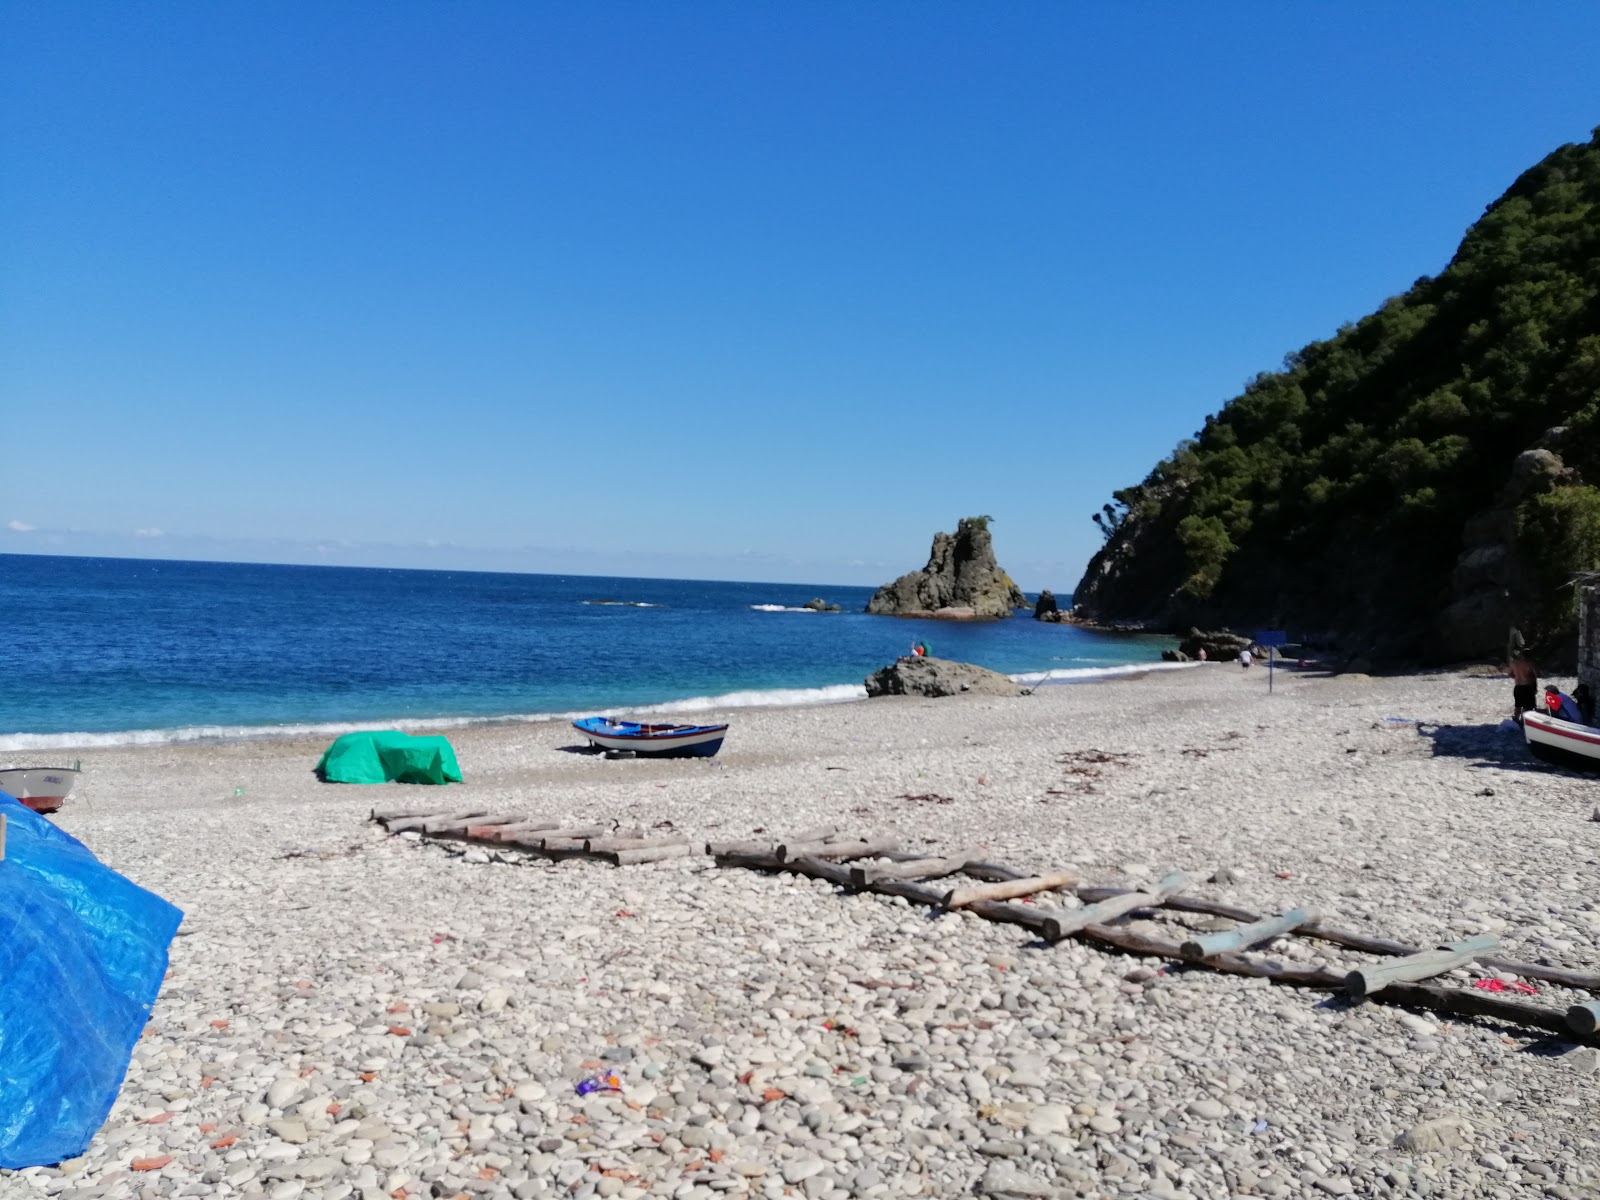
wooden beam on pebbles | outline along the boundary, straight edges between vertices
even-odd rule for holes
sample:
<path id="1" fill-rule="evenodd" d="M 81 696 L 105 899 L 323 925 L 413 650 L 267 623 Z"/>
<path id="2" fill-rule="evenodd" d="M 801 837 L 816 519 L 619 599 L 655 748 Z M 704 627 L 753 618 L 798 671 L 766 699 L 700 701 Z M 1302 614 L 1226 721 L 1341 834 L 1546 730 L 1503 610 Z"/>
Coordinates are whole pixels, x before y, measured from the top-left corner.
<path id="1" fill-rule="evenodd" d="M 1301 907 L 1229 930 L 1210 933 L 1185 940 L 1180 947 L 1180 953 L 1186 961 L 1200 961 L 1220 952 L 1243 950 L 1293 931 L 1317 919 L 1317 910 Z"/>
<path id="2" fill-rule="evenodd" d="M 951 856 L 910 858 L 899 862 L 875 863 L 864 866 L 853 866 L 850 871 L 853 887 L 863 889 L 876 882 L 884 880 L 928 880 L 963 872 L 969 858 L 965 853 Z"/>
<path id="3" fill-rule="evenodd" d="M 1188 887 L 1190 880 L 1184 871 L 1174 871 L 1167 874 L 1148 891 L 1127 892 L 1078 909 L 1061 912 L 1057 917 L 1059 936 L 1065 936 L 1095 925 L 1105 925 L 1109 922 L 1141 908 L 1159 907 L 1168 897 Z"/>
<path id="4" fill-rule="evenodd" d="M 1567 1011 L 1565 1019 L 1567 1027 L 1574 1033 L 1586 1037 L 1591 1037 L 1600 1031 L 1600 1001 L 1592 1001 L 1571 1006 Z"/>
<path id="5" fill-rule="evenodd" d="M 717 856 L 717 865 L 768 871 L 787 871 L 822 879 L 855 891 L 851 868 L 813 856 L 782 859 L 772 852 L 762 854 L 743 853 Z M 1049 937 L 1054 928 L 1054 920 L 1048 913 L 1026 906 L 994 901 L 978 901 L 964 910 L 989 920 L 1023 926 L 1043 937 Z M 869 883 L 866 890 L 879 894 L 903 898 L 909 902 L 935 908 L 942 908 L 946 889 L 910 881 L 886 879 Z"/>
<path id="6" fill-rule="evenodd" d="M 800 857 L 810 857 L 831 860 L 843 860 L 883 856 L 884 853 L 898 849 L 898 840 L 893 838 L 875 837 L 876 838 L 804 843 L 787 842 L 779 844 L 776 849 L 777 856 L 784 860 Z"/>
<path id="7" fill-rule="evenodd" d="M 1426 1009 L 1464 1016 L 1480 1017 L 1565 1034 L 1575 1032 L 1568 1023 L 1568 1014 L 1482 990 L 1397 981 L 1371 997 L 1374 1002 Z M 1264 978 L 1275 984 L 1327 991 L 1343 991 L 1347 975 L 1327 968 L 1297 966 L 1229 951 L 1207 957 L 1202 966 L 1245 977 Z M 1181 952 L 1177 943 L 1117 927 L 1093 924 L 1078 932 L 1084 936 L 1136 955 L 1176 959 Z"/>
<path id="8" fill-rule="evenodd" d="M 444 817 L 427 820 L 422 828 L 422 832 L 431 835 L 458 833 L 465 833 L 470 836 L 470 829 L 516 824 L 528 820 L 528 813 L 507 813 L 505 814 L 491 814 L 461 818 Z"/>
<path id="9" fill-rule="evenodd" d="M 1074 872 L 1060 871 L 1022 879 L 961 887 L 950 890 L 944 896 L 943 907 L 950 909 L 964 908 L 985 900 L 1008 900 L 1071 887 L 1079 880 Z"/>
<path id="10" fill-rule="evenodd" d="M 688 837 L 681 835 L 667 835 L 650 838 L 641 836 L 633 837 L 607 836 L 585 839 L 585 849 L 591 853 L 600 853 L 682 846 L 689 846 Z"/>
<path id="11" fill-rule="evenodd" d="M 694 853 L 694 849 L 686 841 L 673 845 L 599 852 L 599 856 L 617 866 L 637 865 L 689 856 Z"/>
<path id="12" fill-rule="evenodd" d="M 1494 957 L 1485 956 L 1478 959 L 1480 965 L 1490 970 L 1558 984 L 1584 990 L 1600 990 L 1600 974 Z M 1401 956 L 1419 953 L 1422 948 L 1405 943 L 1330 926 L 1318 921 L 1299 928 L 1299 934 L 1366 953 Z M 1263 920 L 1263 915 L 1242 907 L 1200 897 L 1179 894 L 1165 899 L 1160 906 L 1175 911 L 1222 917 L 1245 924 Z M 1130 893 L 1130 889 L 1112 886 L 1096 886 L 1076 889 L 1080 899 L 1090 902 Z M 968 874 L 975 873 L 969 863 Z"/>
<path id="13" fill-rule="evenodd" d="M 559 828 L 560 823 L 552 819 L 527 819 L 508 824 L 487 824 L 480 822 L 473 822 L 468 825 L 464 835 L 470 840 L 497 842 Z"/>
<path id="14" fill-rule="evenodd" d="M 479 808 L 472 808 L 453 811 L 437 811 L 423 815 L 391 818 L 384 822 L 388 833 L 395 834 L 411 831 L 423 831 L 429 823 L 463 821 L 469 818 L 483 818 L 489 815 L 486 809 Z"/>
<path id="15" fill-rule="evenodd" d="M 1463 940 L 1447 947 L 1421 952 L 1387 962 L 1365 965 L 1347 974 L 1344 988 L 1352 997 L 1360 998 L 1372 995 L 1395 983 L 1416 982 L 1433 977 L 1469 963 L 1500 944 L 1499 938 L 1488 933 Z"/>

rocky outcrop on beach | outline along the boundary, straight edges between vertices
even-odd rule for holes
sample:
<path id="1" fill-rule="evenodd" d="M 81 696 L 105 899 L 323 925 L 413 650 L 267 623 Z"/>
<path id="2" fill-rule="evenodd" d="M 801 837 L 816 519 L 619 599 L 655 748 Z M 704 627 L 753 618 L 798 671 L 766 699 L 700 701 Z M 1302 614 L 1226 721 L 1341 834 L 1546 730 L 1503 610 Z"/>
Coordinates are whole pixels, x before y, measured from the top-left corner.
<path id="1" fill-rule="evenodd" d="M 987 517 L 962 517 L 954 534 L 939 532 L 934 537 L 927 565 L 879 588 L 865 608 L 871 614 L 961 620 L 983 620 L 1009 617 L 1014 609 L 1027 607 L 1024 594 L 996 562 Z"/>
<path id="2" fill-rule="evenodd" d="M 830 603 L 820 598 L 814 598 L 800 607 L 817 612 L 825 612 L 836 613 L 841 611 L 841 606 L 836 603 Z"/>
<path id="3" fill-rule="evenodd" d="M 1041 592 L 1035 605 L 1034 614 L 1036 620 L 1059 620 L 1060 609 L 1053 591 L 1046 589 Z"/>
<path id="4" fill-rule="evenodd" d="M 1028 690 L 1002 674 L 979 666 L 926 656 L 903 657 L 867 677 L 865 683 L 868 696 L 905 695 L 940 697 L 967 693 L 996 696 L 1017 696 L 1027 694 Z"/>
<path id="5" fill-rule="evenodd" d="M 1188 661 L 1200 659 L 1202 650 L 1207 661 L 1232 661 L 1237 659 L 1243 650 L 1253 648 L 1253 640 L 1249 637 L 1222 630 L 1207 631 L 1191 628 L 1180 643 L 1177 653 L 1182 656 L 1174 661 Z"/>

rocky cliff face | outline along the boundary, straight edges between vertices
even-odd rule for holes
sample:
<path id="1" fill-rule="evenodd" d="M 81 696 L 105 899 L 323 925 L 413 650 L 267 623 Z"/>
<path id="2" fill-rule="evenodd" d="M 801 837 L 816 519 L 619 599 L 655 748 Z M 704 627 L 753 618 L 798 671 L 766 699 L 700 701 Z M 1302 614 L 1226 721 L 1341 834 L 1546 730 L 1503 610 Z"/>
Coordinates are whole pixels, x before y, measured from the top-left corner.
<path id="1" fill-rule="evenodd" d="M 1463 527 L 1462 550 L 1450 577 L 1445 606 L 1432 632 L 1431 655 L 1445 660 L 1470 658 L 1494 652 L 1505 640 L 1510 627 L 1528 624 L 1539 608 L 1541 580 L 1518 536 L 1518 510 L 1525 500 L 1574 484 L 1576 477 L 1556 452 L 1566 431 L 1558 427 L 1547 432 L 1539 445 L 1520 453 L 1513 462 L 1509 478 L 1495 505 L 1471 517 Z"/>
<path id="2" fill-rule="evenodd" d="M 996 562 L 986 518 L 962 518 L 955 533 L 936 533 L 927 565 L 879 588 L 865 609 L 871 614 L 959 619 L 993 619 L 1011 616 L 1012 609 L 1026 607 L 1026 600 L 1019 588 Z"/>

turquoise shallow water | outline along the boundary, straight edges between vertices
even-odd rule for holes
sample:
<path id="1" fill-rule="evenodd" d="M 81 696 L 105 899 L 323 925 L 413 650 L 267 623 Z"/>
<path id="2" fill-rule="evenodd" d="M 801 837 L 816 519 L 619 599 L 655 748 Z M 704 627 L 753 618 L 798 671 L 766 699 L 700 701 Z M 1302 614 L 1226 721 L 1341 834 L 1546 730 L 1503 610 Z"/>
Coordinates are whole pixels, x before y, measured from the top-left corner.
<path id="1" fill-rule="evenodd" d="M 697 708 L 845 700 L 859 695 L 864 676 L 924 639 L 935 654 L 1034 679 L 1082 680 L 1158 659 L 1168 639 L 1101 635 L 1019 617 L 973 625 L 867 616 L 862 611 L 872 589 L 859 587 L 0 555 L 0 602 L 7 633 L 0 645 L 0 750 L 137 741 L 169 741 L 393 722 L 418 723 L 601 711 L 692 711 Z M 842 605 L 840 615 L 795 611 L 814 595 Z"/>

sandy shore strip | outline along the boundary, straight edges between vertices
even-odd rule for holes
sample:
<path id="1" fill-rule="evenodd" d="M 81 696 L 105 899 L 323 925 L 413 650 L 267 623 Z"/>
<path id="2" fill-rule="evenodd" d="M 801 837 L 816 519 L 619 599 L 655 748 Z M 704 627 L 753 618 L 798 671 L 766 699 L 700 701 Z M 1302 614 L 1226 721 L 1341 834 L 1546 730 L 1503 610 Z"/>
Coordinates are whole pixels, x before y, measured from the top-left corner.
<path id="1" fill-rule="evenodd" d="M 1527 1030 L 1421 1014 L 1197 970 L 1174 972 L 1076 940 L 1039 948 L 1022 930 L 791 877 L 715 868 L 703 857 L 620 869 L 582 861 L 512 865 L 381 832 L 367 811 L 434 799 L 427 788 L 324 786 L 310 773 L 326 739 L 84 750 L 84 780 L 58 820 L 107 862 L 186 911 L 169 976 L 112 1116 L 83 1159 L 0 1177 L 0 1195 L 349 1197 L 852 1196 L 1596 1195 L 1600 1055 Z M 616 761 L 574 752 L 580 739 L 562 723 L 476 727 L 450 733 L 468 782 L 436 794 L 456 802 L 735 838 L 829 822 L 1029 868 L 1079 867 L 1093 882 L 1147 881 L 1176 866 L 1217 881 L 1195 890 L 1266 912 L 1305 902 L 1354 928 L 1429 945 L 1488 930 L 1502 934 L 1506 956 L 1600 970 L 1600 782 L 1536 765 L 1509 732 L 1510 682 L 1466 673 L 1378 679 L 1280 675 L 1269 697 L 1261 671 L 1217 665 L 1012 698 L 888 699 L 816 708 L 735 711 L 728 744 L 716 760 Z M 1302 938 L 1277 944 L 1279 957 L 1346 967 L 1363 956 Z M 579 1097 L 577 1083 L 609 1069 L 623 1092 Z M 1580 994 L 1539 983 L 1537 1001 L 1562 1009 Z"/>

